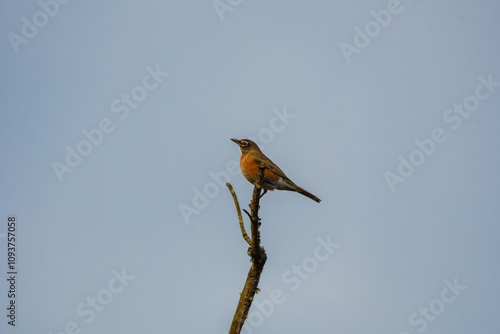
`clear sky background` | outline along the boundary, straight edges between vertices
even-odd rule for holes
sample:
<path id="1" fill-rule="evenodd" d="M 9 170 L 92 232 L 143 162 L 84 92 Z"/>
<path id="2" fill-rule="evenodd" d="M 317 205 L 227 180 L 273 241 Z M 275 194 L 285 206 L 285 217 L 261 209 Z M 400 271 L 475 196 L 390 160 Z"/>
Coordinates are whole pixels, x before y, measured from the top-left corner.
<path id="1" fill-rule="evenodd" d="M 354 334 L 497 333 L 500 326 L 499 252 L 500 126 L 500 4 L 496 1 L 260 1 L 155 1 L 1 1 L 0 5 L 0 107 L 0 193 L 0 333 L 227 333 L 251 262 L 238 225 L 233 200 L 223 184 L 229 176 L 244 208 L 250 202 L 252 187 L 234 167 L 241 153 L 230 138 L 254 138 L 264 151 L 293 181 L 323 199 L 320 204 L 296 193 L 276 191 L 265 195 L 261 203 L 262 239 L 268 258 L 244 333 L 349 333 Z M 16 243 L 16 329 L 8 324 L 7 219 L 14 214 L 17 218 Z"/>

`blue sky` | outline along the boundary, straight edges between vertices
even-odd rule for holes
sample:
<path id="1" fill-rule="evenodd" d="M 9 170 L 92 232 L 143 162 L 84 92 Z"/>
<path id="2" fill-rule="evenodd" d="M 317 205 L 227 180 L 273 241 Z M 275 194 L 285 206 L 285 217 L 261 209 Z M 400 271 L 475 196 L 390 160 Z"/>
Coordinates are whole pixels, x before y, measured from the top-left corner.
<path id="1" fill-rule="evenodd" d="M 499 329 L 498 278 L 499 199 L 500 53 L 496 36 L 500 20 L 500 5 L 494 1 L 362 1 L 262 2 L 238 0 L 202 1 L 45 1 L 1 2 L 1 53 L 0 192 L 1 333 L 130 333 L 160 331 L 168 333 L 227 333 L 250 265 L 230 193 L 222 184 L 229 179 L 245 208 L 250 201 L 252 188 L 238 170 L 239 149 L 229 138 L 252 138 L 293 181 L 323 199 L 319 204 L 294 192 L 268 192 L 261 202 L 262 239 L 268 258 L 255 301 L 243 333 L 492 333 Z M 7 220 L 16 216 L 16 327 L 8 325 Z"/>

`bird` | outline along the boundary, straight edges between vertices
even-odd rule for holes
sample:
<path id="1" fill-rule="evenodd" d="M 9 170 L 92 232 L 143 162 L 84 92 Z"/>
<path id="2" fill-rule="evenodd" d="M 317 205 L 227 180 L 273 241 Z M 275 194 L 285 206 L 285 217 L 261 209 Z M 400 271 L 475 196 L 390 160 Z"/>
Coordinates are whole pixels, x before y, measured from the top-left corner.
<path id="1" fill-rule="evenodd" d="M 321 201 L 318 197 L 298 186 L 286 176 L 286 174 L 274 163 L 266 156 L 262 152 L 256 143 L 248 139 L 243 139 L 239 140 L 235 139 L 230 139 L 237 144 L 241 150 L 240 167 L 242 173 L 249 182 L 256 185 L 258 168 L 261 163 L 263 163 L 265 168 L 262 188 L 265 190 L 262 196 L 269 190 L 271 191 L 275 189 L 281 190 L 294 191 L 299 193 L 319 203 Z"/>

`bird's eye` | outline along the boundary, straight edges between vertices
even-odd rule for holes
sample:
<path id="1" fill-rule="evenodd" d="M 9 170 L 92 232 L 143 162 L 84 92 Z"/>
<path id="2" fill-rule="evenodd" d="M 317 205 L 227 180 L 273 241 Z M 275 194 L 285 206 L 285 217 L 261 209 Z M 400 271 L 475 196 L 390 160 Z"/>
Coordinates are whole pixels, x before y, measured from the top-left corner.
<path id="1" fill-rule="evenodd" d="M 242 141 L 241 144 L 242 147 L 244 147 L 248 146 L 248 142 L 246 141 Z"/>

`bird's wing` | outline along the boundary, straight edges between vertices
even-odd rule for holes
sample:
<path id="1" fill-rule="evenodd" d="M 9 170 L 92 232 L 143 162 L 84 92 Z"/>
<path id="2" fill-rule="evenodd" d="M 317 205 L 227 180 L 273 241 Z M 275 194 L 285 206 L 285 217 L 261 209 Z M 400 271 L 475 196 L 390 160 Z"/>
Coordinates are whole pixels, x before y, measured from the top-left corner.
<path id="1" fill-rule="evenodd" d="M 252 155 L 258 163 L 264 162 L 265 168 L 281 177 L 285 179 L 290 180 L 282 170 L 268 158 L 261 152 L 254 152 L 256 153 L 252 153 Z"/>

